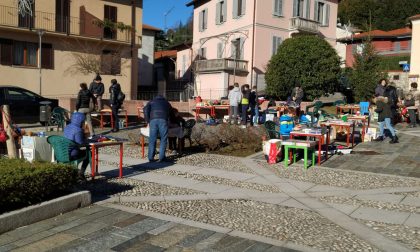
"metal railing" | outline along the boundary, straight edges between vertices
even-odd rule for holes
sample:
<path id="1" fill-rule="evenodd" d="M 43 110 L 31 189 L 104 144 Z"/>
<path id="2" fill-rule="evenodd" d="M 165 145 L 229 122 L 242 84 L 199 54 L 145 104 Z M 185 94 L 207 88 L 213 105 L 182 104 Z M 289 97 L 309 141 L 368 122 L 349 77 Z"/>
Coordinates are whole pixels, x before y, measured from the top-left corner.
<path id="1" fill-rule="evenodd" d="M 118 29 L 114 30 L 115 36 L 111 37 L 104 33 L 104 28 L 101 28 L 92 22 L 87 22 L 77 17 L 73 17 L 61 16 L 54 13 L 35 11 L 33 17 L 27 15 L 24 17 L 20 16 L 17 9 L 18 8 L 0 5 L 0 26 L 6 26 L 27 29 L 43 29 L 50 32 L 63 33 L 69 35 L 74 35 L 93 38 L 114 40 L 128 43 L 131 42 L 131 32 L 129 29 L 125 30 L 120 30 Z M 87 32 L 93 28 L 101 31 L 90 34 Z M 140 44 L 140 41 L 136 42 Z"/>
<path id="2" fill-rule="evenodd" d="M 290 19 L 290 29 L 295 30 L 300 30 L 308 32 L 317 33 L 319 32 L 319 24 L 317 21 L 306 19 L 299 17 L 294 17 Z"/>
<path id="3" fill-rule="evenodd" d="M 239 73 L 242 72 L 248 72 L 248 61 L 244 60 L 234 59 L 213 59 L 209 60 L 197 60 L 195 63 L 195 68 L 196 72 L 202 72 L 223 71 L 235 71 Z"/>

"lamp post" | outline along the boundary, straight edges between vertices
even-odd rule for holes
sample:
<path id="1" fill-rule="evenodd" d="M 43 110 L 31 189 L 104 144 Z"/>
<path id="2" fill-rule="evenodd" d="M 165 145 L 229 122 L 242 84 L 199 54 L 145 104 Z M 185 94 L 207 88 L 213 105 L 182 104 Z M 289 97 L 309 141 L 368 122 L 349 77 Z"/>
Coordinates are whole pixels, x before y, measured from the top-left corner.
<path id="1" fill-rule="evenodd" d="M 39 38 L 39 57 L 38 61 L 39 75 L 39 95 L 42 95 L 42 71 L 41 73 L 42 65 L 42 37 L 45 33 L 45 30 L 43 29 L 37 29 L 33 31 L 36 32 L 38 34 Z"/>

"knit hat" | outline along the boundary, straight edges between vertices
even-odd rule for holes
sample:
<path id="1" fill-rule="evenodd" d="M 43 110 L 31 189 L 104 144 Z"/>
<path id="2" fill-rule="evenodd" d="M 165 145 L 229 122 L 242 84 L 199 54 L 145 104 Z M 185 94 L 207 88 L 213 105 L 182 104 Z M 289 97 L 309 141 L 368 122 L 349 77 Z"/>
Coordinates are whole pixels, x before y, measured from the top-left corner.
<path id="1" fill-rule="evenodd" d="M 111 82 L 111 84 L 117 84 L 117 80 L 116 79 L 112 79 Z"/>
<path id="2" fill-rule="evenodd" d="M 94 80 L 97 81 L 101 81 L 102 79 L 100 75 L 98 74 L 97 74 Z"/>

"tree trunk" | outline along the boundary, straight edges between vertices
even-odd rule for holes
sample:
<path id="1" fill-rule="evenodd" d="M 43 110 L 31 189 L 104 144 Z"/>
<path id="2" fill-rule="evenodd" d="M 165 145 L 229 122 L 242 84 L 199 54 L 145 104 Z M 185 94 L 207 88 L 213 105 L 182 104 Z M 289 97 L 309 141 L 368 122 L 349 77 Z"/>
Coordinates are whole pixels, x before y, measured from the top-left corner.
<path id="1" fill-rule="evenodd" d="M 8 137 L 8 139 L 6 142 L 7 149 L 9 158 L 16 158 L 17 156 L 17 152 L 16 147 L 15 140 L 12 134 L 12 127 L 9 122 L 10 120 L 10 115 L 9 106 L 7 105 L 3 105 L 3 120 L 4 128 Z"/>

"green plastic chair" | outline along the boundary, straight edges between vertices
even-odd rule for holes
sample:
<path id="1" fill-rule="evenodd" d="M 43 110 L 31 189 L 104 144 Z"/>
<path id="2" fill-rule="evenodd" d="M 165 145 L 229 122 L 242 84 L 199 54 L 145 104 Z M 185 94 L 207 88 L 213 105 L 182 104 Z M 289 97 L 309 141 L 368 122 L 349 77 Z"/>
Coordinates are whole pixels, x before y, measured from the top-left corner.
<path id="1" fill-rule="evenodd" d="M 66 125 L 66 118 L 65 114 L 69 114 L 70 112 L 67 110 L 61 107 L 55 107 L 52 112 L 50 123 L 51 125 L 56 126 L 58 131 L 60 128 L 63 130 Z"/>
<path id="2" fill-rule="evenodd" d="M 266 121 L 264 124 L 265 129 L 267 134 L 270 140 L 271 139 L 281 139 L 281 137 L 280 132 L 276 130 L 276 126 L 275 122 L 271 121 Z"/>
<path id="3" fill-rule="evenodd" d="M 305 110 L 306 115 L 310 115 L 311 117 L 311 127 L 313 127 L 315 120 L 315 118 L 319 118 L 320 114 L 321 108 L 323 105 L 324 104 L 320 101 L 316 101 L 315 103 L 306 107 L 306 112 Z M 313 108 L 313 110 L 311 111 L 308 110 L 311 108 Z"/>
<path id="4" fill-rule="evenodd" d="M 77 168 L 80 162 L 81 163 L 86 157 L 90 159 L 89 160 L 90 166 L 91 164 L 91 153 L 88 149 L 86 152 L 86 155 L 81 157 L 77 159 L 72 159 L 70 155 L 71 150 L 75 148 L 79 148 L 79 150 L 83 151 L 85 150 L 81 150 L 82 147 L 89 148 L 89 146 L 87 145 L 81 145 L 74 142 L 62 136 L 53 135 L 53 136 L 48 136 L 47 141 L 52 147 L 54 151 L 54 155 L 56 160 L 58 163 L 71 164 L 73 165 Z"/>

